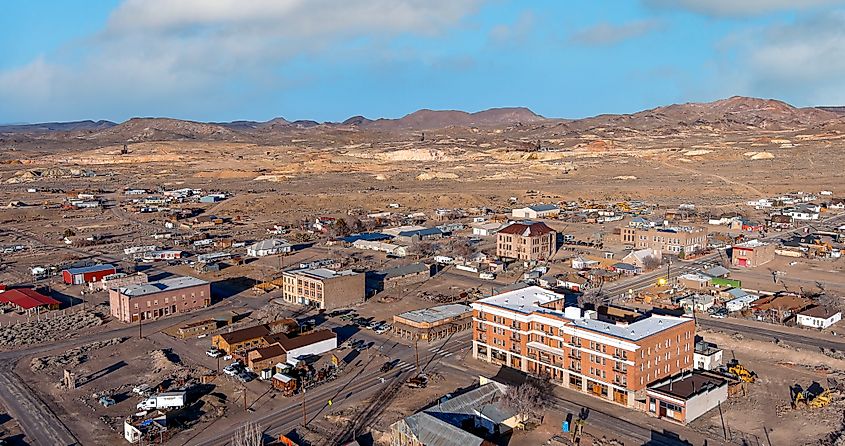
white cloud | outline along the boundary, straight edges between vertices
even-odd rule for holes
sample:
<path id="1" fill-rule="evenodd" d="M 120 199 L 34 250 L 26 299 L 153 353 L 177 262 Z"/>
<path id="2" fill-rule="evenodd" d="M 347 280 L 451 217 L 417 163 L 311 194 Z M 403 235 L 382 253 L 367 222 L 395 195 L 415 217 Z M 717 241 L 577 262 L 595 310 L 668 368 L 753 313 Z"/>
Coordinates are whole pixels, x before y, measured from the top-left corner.
<path id="1" fill-rule="evenodd" d="M 490 32 L 490 40 L 496 44 L 507 44 L 522 43 L 532 31 L 535 25 L 536 20 L 534 14 L 530 11 L 525 11 L 511 24 L 501 24 L 492 28 Z"/>
<path id="2" fill-rule="evenodd" d="M 621 24 L 601 23 L 574 33 L 571 37 L 572 41 L 578 43 L 591 46 L 598 46 L 611 45 L 644 35 L 660 27 L 661 23 L 655 20 L 640 20 Z"/>
<path id="3" fill-rule="evenodd" d="M 704 15 L 721 17 L 730 16 L 748 16 L 761 15 L 779 11 L 794 10 L 804 10 L 818 7 L 845 4 L 844 0 L 644 0 L 647 5 L 658 8 L 685 10 Z"/>
<path id="4" fill-rule="evenodd" d="M 233 93 L 227 90 L 234 81 L 261 83 L 263 88 L 283 88 L 285 83 L 283 65 L 295 57 L 334 54 L 351 45 L 357 48 L 399 35 L 437 36 L 460 23 L 462 19 L 475 11 L 483 0 L 372 0 L 365 2 L 337 0 L 178 0 L 126 0 L 112 13 L 103 29 L 80 43 L 82 57 L 64 57 L 62 53 L 37 59 L 26 65 L 0 72 L 0 103 L 15 104 L 15 116 L 0 116 L 17 122 L 35 116 L 64 119 L 113 116 L 121 110 L 136 110 L 137 114 L 163 109 L 165 113 L 192 112 L 200 102 L 231 102 Z"/>
<path id="5" fill-rule="evenodd" d="M 746 31 L 726 42 L 721 63 L 722 84 L 733 89 L 730 94 L 736 93 L 757 96 L 782 98 L 791 103 L 804 106 L 812 105 L 845 104 L 845 11 L 835 11 L 797 19 L 793 22 L 773 25 L 751 32 Z"/>

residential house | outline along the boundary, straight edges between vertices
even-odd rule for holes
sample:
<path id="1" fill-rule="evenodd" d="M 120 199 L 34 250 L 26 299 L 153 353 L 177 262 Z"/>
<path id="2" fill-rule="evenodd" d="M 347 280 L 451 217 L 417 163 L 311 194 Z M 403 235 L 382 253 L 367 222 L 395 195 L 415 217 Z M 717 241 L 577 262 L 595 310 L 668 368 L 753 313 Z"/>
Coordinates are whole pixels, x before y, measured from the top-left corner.
<path id="1" fill-rule="evenodd" d="M 794 221 L 791 215 L 777 214 L 772 214 L 767 221 L 767 225 L 774 230 L 778 231 L 792 229 L 794 226 Z"/>
<path id="2" fill-rule="evenodd" d="M 620 262 L 616 262 L 611 267 L 611 271 L 619 273 L 625 276 L 632 276 L 638 274 L 642 272 L 642 268 L 628 263 Z"/>
<path id="3" fill-rule="evenodd" d="M 800 325 L 806 327 L 822 329 L 826 329 L 841 320 L 841 312 L 831 307 L 816 305 L 799 312 L 796 317 L 796 322 Z"/>
<path id="4" fill-rule="evenodd" d="M 556 251 L 556 232 L 542 222 L 514 223 L 500 230 L 497 234 L 497 257 L 508 258 L 525 261 L 550 259 Z"/>
<path id="5" fill-rule="evenodd" d="M 757 300 L 759 296 L 745 292 L 744 290 L 737 288 L 732 288 L 725 292 L 729 299 L 725 303 L 725 307 L 728 312 L 736 312 L 743 311 L 750 308 L 752 303 Z"/>
<path id="6" fill-rule="evenodd" d="M 662 251 L 650 248 L 636 250 L 631 252 L 621 259 L 622 262 L 634 265 L 643 270 L 647 270 L 647 263 L 662 263 Z"/>
<path id="7" fill-rule="evenodd" d="M 812 305 L 813 301 L 804 297 L 789 293 L 780 293 L 775 295 L 763 297 L 751 303 L 752 310 L 756 316 L 760 319 L 777 323 L 782 323 L 798 313 L 806 309 Z"/>
<path id="8" fill-rule="evenodd" d="M 704 294 L 694 294 L 682 298 L 678 301 L 679 305 L 684 309 L 685 313 L 689 314 L 700 313 L 705 313 L 715 305 L 715 296 Z"/>
<path id="9" fill-rule="evenodd" d="M 293 247 L 287 240 L 274 238 L 261 241 L 247 247 L 247 255 L 253 257 L 261 257 L 291 252 Z"/>

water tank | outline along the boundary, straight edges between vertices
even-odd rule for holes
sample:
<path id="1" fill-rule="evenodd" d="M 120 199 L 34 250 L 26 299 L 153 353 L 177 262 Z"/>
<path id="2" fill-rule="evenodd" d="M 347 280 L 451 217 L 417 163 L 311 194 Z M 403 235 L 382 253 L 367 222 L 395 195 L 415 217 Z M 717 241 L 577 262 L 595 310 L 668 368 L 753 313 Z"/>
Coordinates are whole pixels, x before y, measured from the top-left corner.
<path id="1" fill-rule="evenodd" d="M 578 307 L 573 306 L 571 307 L 565 307 L 564 312 L 564 317 L 568 319 L 581 319 L 581 309 Z"/>

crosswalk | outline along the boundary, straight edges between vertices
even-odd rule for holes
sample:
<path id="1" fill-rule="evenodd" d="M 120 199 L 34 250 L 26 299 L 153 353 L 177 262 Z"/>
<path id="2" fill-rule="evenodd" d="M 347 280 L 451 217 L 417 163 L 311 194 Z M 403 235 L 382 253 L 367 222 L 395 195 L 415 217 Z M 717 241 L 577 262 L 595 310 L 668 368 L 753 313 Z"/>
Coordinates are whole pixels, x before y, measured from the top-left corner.
<path id="1" fill-rule="evenodd" d="M 436 346 L 434 346 L 427 349 L 427 351 L 435 356 L 446 358 L 452 357 L 455 354 L 443 348 Z M 404 360 L 399 360 L 394 369 L 402 372 L 406 372 L 412 370 L 416 368 L 416 364 L 408 362 Z"/>

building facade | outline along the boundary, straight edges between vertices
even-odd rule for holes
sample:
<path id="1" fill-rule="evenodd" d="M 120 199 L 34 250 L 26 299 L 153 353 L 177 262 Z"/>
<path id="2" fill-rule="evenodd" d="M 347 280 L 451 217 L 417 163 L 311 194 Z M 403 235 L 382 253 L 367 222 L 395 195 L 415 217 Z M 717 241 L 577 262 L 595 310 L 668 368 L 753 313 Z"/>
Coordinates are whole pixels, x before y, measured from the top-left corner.
<path id="1" fill-rule="evenodd" d="M 297 304 L 313 306 L 320 309 L 330 310 L 355 305 L 363 302 L 365 295 L 365 275 L 351 270 L 336 271 L 325 268 L 307 268 L 287 271 L 283 272 L 283 297 L 286 301 Z"/>
<path id="2" fill-rule="evenodd" d="M 537 287 L 528 287 L 483 299 L 473 303 L 473 357 L 487 361 L 512 367 L 533 374 L 547 377 L 554 383 L 628 406 L 645 403 L 644 392 L 649 383 L 671 376 L 694 367 L 693 357 L 695 324 L 692 319 L 672 316 L 642 316 L 633 322 L 611 322 L 596 319 L 593 312 L 582 313 L 579 307 L 565 307 L 565 296 Z"/>
<path id="3" fill-rule="evenodd" d="M 109 294 L 110 309 L 112 317 L 127 323 L 157 319 L 175 314 L 185 313 L 196 309 L 208 307 L 211 303 L 211 296 L 210 283 L 193 277 L 186 276 L 166 279 L 156 282 L 145 283 L 110 289 Z"/>
<path id="4" fill-rule="evenodd" d="M 735 245 L 731 249 L 731 264 L 735 267 L 746 267 L 751 268 L 760 266 L 774 260 L 775 256 L 775 245 L 759 241 L 755 239 L 747 242 Z"/>
<path id="5" fill-rule="evenodd" d="M 631 246 L 637 249 L 643 249 L 648 248 L 660 251 L 666 254 L 673 254 L 681 256 L 690 255 L 707 247 L 707 231 L 701 227 L 638 227 L 626 226 L 621 229 L 620 237 L 623 244 Z"/>
<path id="6" fill-rule="evenodd" d="M 440 306 L 406 312 L 393 317 L 394 321 L 392 329 L 393 333 L 405 339 L 414 340 L 430 341 L 445 338 L 454 333 L 469 330 L 472 326 L 472 308 L 463 304 L 449 304 Z"/>
<path id="7" fill-rule="evenodd" d="M 498 257 L 527 261 L 548 259 L 553 256 L 556 250 L 556 232 L 542 222 L 532 223 L 514 223 L 500 230 L 497 234 L 497 249 L 496 253 Z"/>

